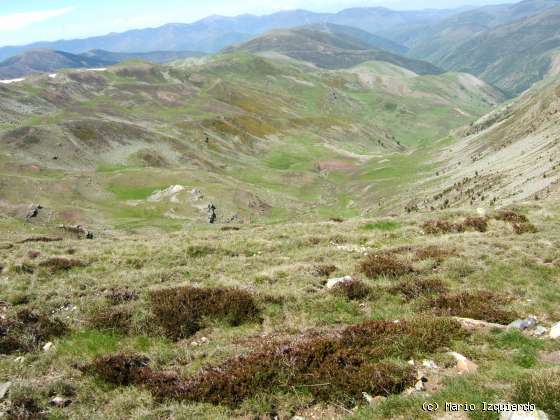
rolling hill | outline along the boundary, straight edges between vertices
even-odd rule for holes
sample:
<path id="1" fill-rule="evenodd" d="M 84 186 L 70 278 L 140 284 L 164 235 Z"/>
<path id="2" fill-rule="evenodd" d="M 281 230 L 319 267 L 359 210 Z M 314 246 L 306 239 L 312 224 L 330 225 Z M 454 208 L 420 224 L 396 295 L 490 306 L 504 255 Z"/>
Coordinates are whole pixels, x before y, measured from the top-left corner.
<path id="1" fill-rule="evenodd" d="M 3 146 L 0 155 L 0 183 L 8 187 L 0 190 L 1 211 L 16 215 L 34 201 L 53 211 L 52 221 L 102 224 L 127 229 L 154 227 L 173 229 L 205 219 L 205 207 L 210 200 L 218 206 L 220 220 L 281 220 L 296 215 L 305 219 L 340 214 L 360 214 L 367 204 L 409 182 L 416 170 L 422 171 L 421 158 L 404 164 L 411 151 L 447 134 L 450 130 L 477 118 L 504 99 L 499 92 L 469 74 L 420 75 L 386 62 L 370 62 L 342 71 L 323 71 L 297 61 L 259 57 L 242 51 L 167 66 L 145 63 L 126 63 L 110 67 L 105 71 L 59 71 L 56 78 L 35 74 L 23 82 L 0 87 L 0 140 Z M 407 168 L 396 177 L 384 173 L 388 158 Z"/>
<path id="2" fill-rule="evenodd" d="M 81 54 L 77 55 L 64 52 L 42 49 L 27 51 L 17 56 L 8 59 L 0 63 L 0 79 L 13 79 L 22 77 L 32 73 L 41 72 L 52 72 L 60 69 L 77 68 L 91 68 L 102 67 L 123 61 L 135 59 L 144 60 L 159 63 L 163 63 L 185 58 L 190 57 L 200 57 L 205 55 L 201 53 L 189 52 L 169 52 L 165 51 L 161 52 L 137 53 L 116 53 L 100 50 L 94 50 Z"/>
<path id="3" fill-rule="evenodd" d="M 403 67 L 419 74 L 442 74 L 442 70 L 426 62 L 407 58 L 380 48 L 387 47 L 394 51 L 400 48 L 390 42 L 361 30 L 332 24 L 323 24 L 290 29 L 275 30 L 245 43 L 228 48 L 224 51 L 243 51 L 262 54 L 267 53 L 274 53 L 282 55 L 298 60 L 305 61 L 322 68 L 331 69 L 349 68 L 367 61 L 383 61 Z"/>

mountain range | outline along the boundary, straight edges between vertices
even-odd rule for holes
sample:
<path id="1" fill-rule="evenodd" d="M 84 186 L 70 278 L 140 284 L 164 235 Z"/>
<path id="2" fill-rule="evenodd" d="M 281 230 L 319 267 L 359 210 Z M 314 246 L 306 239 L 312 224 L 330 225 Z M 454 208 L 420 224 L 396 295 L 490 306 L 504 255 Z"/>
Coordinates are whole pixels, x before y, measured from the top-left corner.
<path id="1" fill-rule="evenodd" d="M 191 57 L 201 57 L 205 54 L 185 51 L 160 51 L 144 53 L 116 53 L 100 50 L 93 50 L 80 54 L 73 54 L 61 51 L 56 51 L 45 49 L 37 49 L 23 52 L 0 63 L 0 79 L 15 79 L 32 73 L 41 72 L 50 72 L 67 68 L 91 68 L 102 67 L 118 63 L 123 61 L 136 59 L 149 61 L 157 63 L 164 63 L 186 58 Z"/>
<path id="2" fill-rule="evenodd" d="M 216 52 L 233 44 L 243 42 L 272 29 L 289 28 L 319 23 L 331 23 L 356 27 L 369 32 L 375 32 L 417 23 L 429 24 L 458 12 L 454 10 L 395 11 L 384 8 L 356 8 L 344 10 L 338 13 L 317 13 L 301 10 L 281 12 L 263 16 L 245 15 L 234 17 L 212 16 L 190 24 L 173 23 L 154 28 L 134 30 L 83 39 L 65 40 L 50 42 L 39 42 L 24 46 L 8 46 L 0 48 L 0 61 L 27 50 L 39 48 L 57 50 L 78 54 L 94 49 L 101 49 L 116 52 L 185 51 Z"/>

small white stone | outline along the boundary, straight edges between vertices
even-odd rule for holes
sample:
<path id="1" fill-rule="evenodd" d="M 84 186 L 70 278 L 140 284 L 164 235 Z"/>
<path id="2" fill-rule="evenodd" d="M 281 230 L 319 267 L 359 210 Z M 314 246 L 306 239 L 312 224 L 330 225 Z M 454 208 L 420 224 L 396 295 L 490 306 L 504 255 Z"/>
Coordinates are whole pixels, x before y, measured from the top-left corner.
<path id="1" fill-rule="evenodd" d="M 512 412 L 502 412 L 499 420 L 548 420 L 549 418 L 546 413 L 539 410 L 529 412 L 524 411 Z"/>
<path id="2" fill-rule="evenodd" d="M 549 333 L 549 337 L 553 339 L 557 339 L 560 338 L 560 322 L 552 326 Z"/>
<path id="3" fill-rule="evenodd" d="M 43 351 L 46 352 L 50 351 L 53 346 L 53 343 L 51 342 L 46 343 L 43 347 Z"/>
<path id="4" fill-rule="evenodd" d="M 430 360 L 423 360 L 422 365 L 422 366 L 427 368 L 430 369 L 438 369 L 438 367 L 436 363 L 434 361 Z"/>

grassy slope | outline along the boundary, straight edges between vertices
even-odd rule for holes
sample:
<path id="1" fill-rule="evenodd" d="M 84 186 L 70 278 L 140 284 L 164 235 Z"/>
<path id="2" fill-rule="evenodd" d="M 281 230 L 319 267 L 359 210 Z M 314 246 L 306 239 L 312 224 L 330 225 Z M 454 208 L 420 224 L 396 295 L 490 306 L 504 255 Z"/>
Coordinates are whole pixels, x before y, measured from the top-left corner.
<path id="1" fill-rule="evenodd" d="M 7 315 L 26 307 L 54 313 L 72 328 L 68 335 L 55 339 L 52 351 L 25 353 L 23 362 L 16 361 L 17 354 L 0 358 L 0 378 L 13 380 L 12 398 L 21 394 L 34 398 L 41 407 L 47 407 L 49 393 L 73 390 L 72 404 L 65 409 L 48 408 L 49 415 L 77 418 L 154 418 L 171 415 L 178 418 L 227 418 L 268 414 L 274 406 L 281 416 L 298 415 L 321 418 L 430 418 L 420 407 L 426 396 L 393 396 L 374 409 L 363 404 L 348 412 L 335 403 L 306 406 L 311 397 L 302 389 L 253 396 L 236 409 L 219 406 L 154 400 L 148 392 L 136 387 L 114 387 L 75 368 L 97 356 L 121 351 L 133 351 L 148 355 L 154 366 L 189 376 L 208 363 L 215 364 L 233 355 L 248 352 L 259 342 L 266 347 L 273 337 L 292 340 L 310 329 L 325 331 L 370 319 L 405 320 L 421 315 L 424 297 L 408 301 L 382 287 L 397 285 L 399 280 L 382 277 L 368 280 L 357 271 L 357 263 L 363 259 L 362 251 L 409 246 L 422 248 L 431 245 L 457 253 L 441 262 L 429 259 L 417 263 L 413 281 L 423 278 L 440 278 L 451 291 L 483 289 L 513 297 L 507 307 L 523 315 L 534 314 L 546 324 L 559 320 L 557 280 L 560 274 L 558 253 L 548 245 L 560 241 L 558 204 L 548 203 L 522 208 L 541 233 L 514 236 L 509 224 L 492 220 L 489 232 L 426 236 L 419 227 L 428 215 L 383 219 L 356 219 L 343 223 L 292 223 L 261 227 L 245 227 L 237 233 L 208 228 L 194 229 L 172 235 L 130 236 L 107 236 L 88 243 L 70 239 L 54 244 L 17 244 L 11 249 L 0 248 L 0 261 L 5 267 L 0 292 L 8 304 L 1 309 Z M 558 342 L 528 337 L 516 332 L 478 332 L 451 345 L 451 349 L 466 355 L 481 367 L 475 375 L 458 376 L 447 373 L 429 398 L 437 403 L 511 400 L 515 381 L 553 366 L 539 359 L 539 352 L 560 351 Z M 187 284 L 201 286 L 236 286 L 255 293 L 263 312 L 263 322 L 232 327 L 222 323 L 210 323 L 193 338 L 175 343 L 154 333 L 147 298 L 148 290 Z M 127 288 L 139 294 L 139 300 L 123 304 L 134 311 L 129 334 L 91 328 L 86 320 L 107 305 L 104 295 L 112 287 Z M 323 287 L 324 279 L 312 274 L 316 264 L 335 264 L 333 276 L 353 274 L 375 289 L 373 296 L 352 301 L 327 292 Z M 59 234 L 48 229 L 31 231 L 29 226 L 11 219 L 0 219 L 3 244 L 16 242 L 32 234 Z M 73 248 L 72 258 L 88 263 L 88 267 L 52 273 L 37 265 L 51 256 L 65 255 Z M 433 218 L 457 220 L 468 213 L 454 211 L 429 215 Z M 490 413 L 468 412 L 471 419 L 498 419 Z M 35 275 L 17 271 L 22 262 L 35 269 Z M 450 362 L 444 354 L 432 356 L 441 367 Z M 31 250 L 41 251 L 37 260 L 26 257 Z M 190 344 L 206 336 L 209 342 L 200 346 Z"/>
<path id="2" fill-rule="evenodd" d="M 498 93 L 455 74 L 415 77 L 387 63 L 368 63 L 350 71 L 315 71 L 298 62 L 262 58 L 243 53 L 218 56 L 207 60 L 179 63 L 173 68 L 137 63 L 124 64 L 99 73 L 62 73 L 55 79 L 39 77 L 22 84 L 2 88 L 2 94 L 14 100 L 5 105 L 6 128 L 2 135 L 6 146 L 0 167 L 1 177 L 11 188 L 3 189 L 1 198 L 14 206 L 37 202 L 56 210 L 54 220 L 115 225 L 131 228 L 154 226 L 175 230 L 186 222 L 203 220 L 206 201 L 215 200 L 224 219 L 237 213 L 245 220 L 277 220 L 292 216 L 311 217 L 340 214 L 357 215 L 364 206 L 361 190 L 374 181 L 383 156 L 398 160 L 402 150 L 410 168 L 423 164 L 410 156 L 410 149 L 424 145 L 484 113 L 500 98 Z M 153 191 L 177 184 L 204 190 L 204 204 L 183 196 L 179 204 L 142 202 Z M 255 195 L 273 208 L 264 214 L 247 205 Z M 316 170 L 324 162 L 333 162 L 347 169 Z M 356 172 L 364 174 L 356 183 Z M 169 218 L 171 208 L 177 217 Z M 130 200 L 142 200 L 131 205 Z M 54 187 L 56 194 L 48 194 Z"/>

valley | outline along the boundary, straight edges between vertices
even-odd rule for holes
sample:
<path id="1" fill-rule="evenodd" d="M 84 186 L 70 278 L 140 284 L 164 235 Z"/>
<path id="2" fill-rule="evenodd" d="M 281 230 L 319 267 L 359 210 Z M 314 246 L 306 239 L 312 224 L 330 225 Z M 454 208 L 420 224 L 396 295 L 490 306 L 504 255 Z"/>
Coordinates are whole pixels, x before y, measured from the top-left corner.
<path id="1" fill-rule="evenodd" d="M 211 16 L 192 23 L 177 23 L 86 38 L 0 46 L 0 169 L 0 419 L 329 419 L 552 420 L 560 418 L 560 105 L 559 0 L 525 0 L 519 3 L 453 9 L 391 10 L 380 7 L 349 8 L 336 12 L 289 10 L 267 15 Z M 483 410 L 487 407 L 533 407 L 522 412 Z M 442 408 L 464 404 L 475 408 L 451 413 Z"/>

